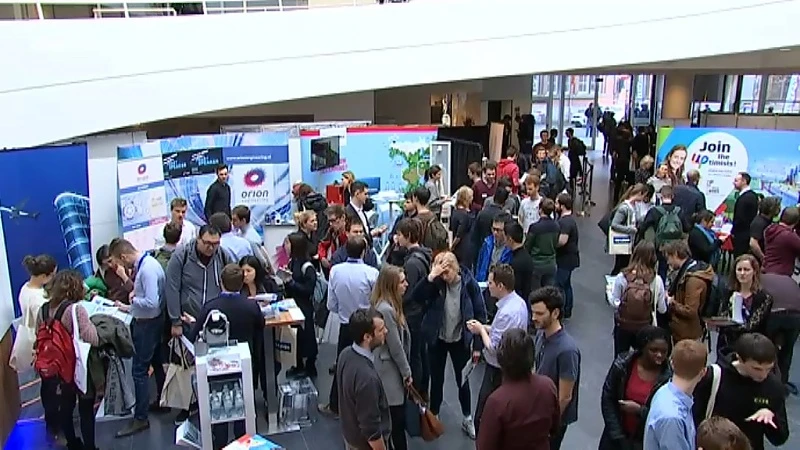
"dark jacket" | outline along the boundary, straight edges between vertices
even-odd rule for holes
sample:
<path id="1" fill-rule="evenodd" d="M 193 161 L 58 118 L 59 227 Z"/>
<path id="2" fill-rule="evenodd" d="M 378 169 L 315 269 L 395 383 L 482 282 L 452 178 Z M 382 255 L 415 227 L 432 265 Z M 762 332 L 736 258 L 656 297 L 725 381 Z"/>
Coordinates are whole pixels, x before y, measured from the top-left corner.
<path id="1" fill-rule="evenodd" d="M 367 222 L 364 230 L 364 234 L 367 240 L 368 247 L 371 248 L 373 245 L 373 239 L 371 234 L 372 230 L 369 222 Z M 351 204 L 346 205 L 345 210 L 346 208 L 346 215 L 350 217 L 360 218 L 360 217 L 353 205 Z M 361 209 L 366 215 L 367 209 L 366 211 L 365 207 Z"/>
<path id="2" fill-rule="evenodd" d="M 286 297 L 294 299 L 299 308 L 306 314 L 307 308 L 311 308 L 313 312 L 313 307 L 311 298 L 313 294 L 316 283 L 316 270 L 313 264 L 307 265 L 310 260 L 293 260 L 288 263 L 288 268 L 292 273 L 292 277 L 289 281 L 285 283 Z"/>
<path id="3" fill-rule="evenodd" d="M 746 333 L 760 333 L 768 336 L 767 327 L 773 304 L 773 297 L 764 290 L 760 290 L 752 294 L 752 301 L 749 310 L 749 316 L 742 325 L 738 325 L 722 327 L 719 331 L 720 337 L 718 344 L 732 346 L 740 336 Z M 719 315 L 729 317 L 732 315 L 732 308 L 731 295 L 725 296 L 723 303 L 720 307 Z"/>
<path id="4" fill-rule="evenodd" d="M 342 263 L 347 261 L 348 257 L 346 247 L 342 246 L 337 248 L 332 257 L 330 261 L 332 266 Z M 365 252 L 363 260 L 365 264 L 378 269 L 378 264 L 377 257 L 373 249 L 368 247 Z"/>
<path id="5" fill-rule="evenodd" d="M 429 342 L 435 342 L 444 321 L 444 304 L 446 293 L 446 286 L 443 280 L 437 279 L 431 283 L 426 276 L 415 289 L 414 299 L 424 302 L 423 308 L 424 312 L 423 328 Z M 461 302 L 461 314 L 463 323 L 474 319 L 486 324 L 487 318 L 487 311 L 480 288 L 468 268 L 461 266 L 460 272 L 461 276 L 461 288 L 460 292 Z M 471 348 L 473 344 L 477 345 L 480 339 L 473 339 L 473 335 L 464 324 L 462 328 L 463 342 L 467 348 Z M 481 349 L 477 346 L 475 350 Z"/>
<path id="6" fill-rule="evenodd" d="M 398 266 L 402 266 L 408 251 L 405 248 L 395 244 L 393 238 L 396 233 L 398 224 L 402 219 L 415 217 L 416 211 L 409 213 L 405 211 L 399 216 L 398 216 L 393 225 L 389 234 L 387 241 L 391 247 L 387 250 L 386 261 L 387 263 Z"/>
<path id="7" fill-rule="evenodd" d="M 622 424 L 622 413 L 619 406 L 619 401 L 624 399 L 626 387 L 632 370 L 636 370 L 633 362 L 641 355 L 641 351 L 632 351 L 616 356 L 607 374 L 601 393 L 601 411 L 605 425 L 599 446 L 599 450 L 624 450 L 629 448 L 629 443 L 637 442 L 641 443 L 643 438 L 644 426 L 649 410 L 649 405 L 643 405 L 639 415 L 640 423 L 635 436 L 627 436 Z M 651 391 L 650 396 L 654 394 L 658 387 L 667 382 L 671 376 L 671 369 L 669 364 L 665 363 Z"/>
<path id="8" fill-rule="evenodd" d="M 258 336 L 262 334 L 265 324 L 264 317 L 257 302 L 253 301 L 238 293 L 222 293 L 221 295 L 205 303 L 202 308 L 195 322 L 187 336 L 190 341 L 195 341 L 202 330 L 209 313 L 213 310 L 217 310 L 226 315 L 230 326 L 229 339 L 248 343 L 253 353 Z"/>
<path id="9" fill-rule="evenodd" d="M 90 349 L 87 365 L 90 380 L 94 387 L 95 392 L 104 392 L 106 383 L 106 366 L 102 355 L 107 348 L 113 349 L 112 354 L 119 358 L 130 358 L 134 356 L 135 350 L 129 326 L 117 318 L 103 314 L 97 314 L 89 318 L 96 328 L 98 340 L 98 345 Z"/>
<path id="10" fill-rule="evenodd" d="M 693 260 L 702 261 L 708 264 L 715 265 L 719 256 L 719 251 L 722 245 L 722 241 L 715 237 L 711 240 L 706 232 L 699 228 L 699 225 L 693 225 L 688 234 L 688 244 Z"/>
<path id="11" fill-rule="evenodd" d="M 417 286 L 425 280 L 430 272 L 432 260 L 432 254 L 430 249 L 421 246 L 408 249 L 403 266 L 408 286 L 405 294 L 403 298 L 403 307 L 409 326 L 417 326 L 422 323 L 424 312 L 423 306 L 427 302 L 421 299 L 415 298 Z"/>
<path id="12" fill-rule="evenodd" d="M 315 212 L 318 220 L 318 226 L 315 238 L 317 243 L 325 237 L 329 229 L 327 217 L 325 211 L 328 205 L 326 198 L 321 193 L 313 192 L 306 196 L 298 199 L 298 209 L 302 211 L 307 210 L 311 210 Z"/>
<path id="13" fill-rule="evenodd" d="M 677 206 L 681 207 L 681 216 L 686 221 L 691 222 L 692 215 L 706 209 L 706 204 L 705 195 L 700 191 L 696 185 L 690 184 L 681 184 L 674 186 L 673 195 L 673 204 Z"/>
<path id="14" fill-rule="evenodd" d="M 673 203 L 669 204 L 663 204 L 660 206 L 652 207 L 647 213 L 641 223 L 638 227 L 636 240 L 638 241 L 644 239 L 646 232 L 651 228 L 655 234 L 658 228 L 658 225 L 663 216 L 662 212 L 659 209 L 662 208 L 667 212 L 671 212 L 678 206 Z M 683 210 L 681 209 L 677 213 L 681 220 L 683 231 L 685 233 L 689 232 L 691 228 L 691 222 L 686 220 L 683 215 Z"/>
<path id="15" fill-rule="evenodd" d="M 341 405 L 340 412 L 340 422 L 342 435 L 348 444 L 358 450 L 367 450 L 371 448 L 368 442 L 379 438 L 388 439 L 391 431 L 391 422 L 388 403 L 382 381 L 372 361 L 357 353 L 351 346 L 347 346 L 338 357 L 336 373 L 339 400 Z"/>
<path id="16" fill-rule="evenodd" d="M 204 208 L 205 218 L 207 222 L 213 214 L 220 212 L 226 213 L 230 218 L 231 214 L 231 190 L 229 184 L 215 180 L 209 187 L 206 194 L 206 198 Z"/>
<path id="17" fill-rule="evenodd" d="M 789 432 L 785 404 L 785 390 L 780 380 L 774 373 L 770 373 L 764 381 L 758 382 L 739 373 L 732 363 L 732 357 L 728 356 L 717 360 L 721 370 L 719 389 L 716 398 L 713 412 L 730 420 L 746 435 L 754 450 L 764 450 L 764 436 L 775 446 L 780 446 L 788 440 Z M 712 370 L 708 370 L 706 374 L 696 387 L 693 395 L 694 399 L 693 414 L 696 426 L 704 420 L 706 409 L 710 399 L 713 377 Z M 773 412 L 776 427 L 745 420 L 761 408 L 766 408 Z"/>
<path id="18" fill-rule="evenodd" d="M 752 222 L 758 214 L 759 199 L 756 193 L 751 190 L 748 190 L 740 195 L 735 201 L 733 215 L 731 232 L 734 249 L 734 254 L 737 255 L 749 252 L 750 246 L 750 226 Z"/>

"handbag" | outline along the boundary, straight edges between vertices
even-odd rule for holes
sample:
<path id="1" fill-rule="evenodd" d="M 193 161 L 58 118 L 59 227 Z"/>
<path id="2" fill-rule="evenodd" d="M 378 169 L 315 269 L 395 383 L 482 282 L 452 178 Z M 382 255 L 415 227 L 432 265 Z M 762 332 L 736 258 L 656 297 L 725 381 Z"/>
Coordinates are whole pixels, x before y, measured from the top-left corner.
<path id="1" fill-rule="evenodd" d="M 277 334 L 275 342 L 275 347 L 277 354 L 277 361 L 284 367 L 291 367 L 297 365 L 297 329 L 288 326 L 284 326 L 277 329 Z"/>
<path id="2" fill-rule="evenodd" d="M 36 339 L 36 335 L 35 324 L 30 320 L 29 313 L 30 308 L 25 308 L 23 315 L 16 330 L 16 335 L 9 361 L 9 366 L 19 373 L 32 368 L 33 360 L 34 359 L 33 346 Z"/>
<path id="3" fill-rule="evenodd" d="M 73 342 L 76 356 L 75 363 L 74 382 L 76 386 L 82 393 L 86 394 L 88 389 L 88 358 L 91 345 L 83 341 L 80 337 L 80 331 L 78 323 L 76 309 L 82 306 L 75 304 L 72 307 L 73 337 Z"/>
<path id="4" fill-rule="evenodd" d="M 170 351 L 170 363 L 166 374 L 164 386 L 162 390 L 159 402 L 160 406 L 184 410 L 188 410 L 192 401 L 194 390 L 192 380 L 194 370 L 193 361 L 190 354 L 181 341 L 177 338 L 172 338 L 169 343 Z"/>
<path id="5" fill-rule="evenodd" d="M 633 236 L 629 235 L 629 234 L 617 232 L 612 229 L 609 229 L 608 238 L 608 255 L 629 255 L 632 253 L 633 243 Z"/>
<path id="6" fill-rule="evenodd" d="M 444 433 L 444 427 L 437 417 L 429 410 L 425 401 L 413 386 L 409 386 L 408 390 L 412 401 L 416 404 L 419 418 L 420 427 L 420 433 L 423 440 L 427 442 L 434 441 Z"/>

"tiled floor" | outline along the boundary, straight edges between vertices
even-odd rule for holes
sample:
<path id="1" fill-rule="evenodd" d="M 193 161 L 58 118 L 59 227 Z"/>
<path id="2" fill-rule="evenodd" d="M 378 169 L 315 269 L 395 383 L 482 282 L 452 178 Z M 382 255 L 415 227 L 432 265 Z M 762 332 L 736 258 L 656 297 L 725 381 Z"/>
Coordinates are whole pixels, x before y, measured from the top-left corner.
<path id="1" fill-rule="evenodd" d="M 576 300 L 574 315 L 566 327 L 580 344 L 582 353 L 582 373 L 580 389 L 579 421 L 569 428 L 562 448 L 566 450 L 586 450 L 596 448 L 603 426 L 599 408 L 600 391 L 612 357 L 611 338 L 611 312 L 603 298 L 603 275 L 611 269 L 612 261 L 602 250 L 602 234 L 596 225 L 606 208 L 608 195 L 607 166 L 597 160 L 594 198 L 597 203 L 592 216 L 579 220 L 582 265 L 573 278 Z M 167 449 L 174 440 L 174 429 L 171 416 L 152 418 L 150 431 L 130 438 L 120 440 L 114 439 L 114 433 L 123 426 L 124 421 L 105 422 L 97 425 L 98 446 L 102 449 L 126 450 Z M 410 449 L 472 450 L 475 444 L 460 431 L 460 414 L 452 369 L 448 367 L 445 395 L 445 405 L 442 409 L 441 417 L 447 429 L 446 434 L 432 444 L 413 439 L 410 444 Z M 317 423 L 303 432 L 274 436 L 274 440 L 290 450 L 336 450 L 342 448 L 336 421 L 322 419 Z M 6 448 L 11 449 L 44 449 L 41 438 L 42 425 L 35 423 L 18 426 L 14 438 Z M 321 374 L 317 384 L 322 396 L 326 398 L 330 385 L 327 369 L 333 359 L 334 349 L 326 345 L 321 351 L 319 367 Z M 793 397 L 787 400 L 791 427 L 795 431 L 800 420 L 800 399 Z M 472 381 L 473 403 L 476 399 L 481 372 L 475 371 Z M 793 436 L 783 448 L 800 449 L 800 438 Z M 793 378 L 799 381 L 798 370 L 796 363 Z"/>

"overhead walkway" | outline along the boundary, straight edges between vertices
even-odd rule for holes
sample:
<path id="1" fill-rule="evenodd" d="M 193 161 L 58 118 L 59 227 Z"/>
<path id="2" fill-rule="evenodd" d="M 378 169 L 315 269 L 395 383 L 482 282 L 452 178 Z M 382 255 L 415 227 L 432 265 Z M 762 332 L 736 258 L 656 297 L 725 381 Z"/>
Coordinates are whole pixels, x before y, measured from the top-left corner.
<path id="1" fill-rule="evenodd" d="M 0 22 L 0 54 L 3 60 L 0 83 L 0 148 L 30 146 L 167 118 L 271 102 L 383 88 L 534 73 L 591 73 L 600 70 L 668 70 L 699 58 L 792 47 L 800 45 L 800 34 L 794 32 L 800 0 L 705 0 L 701 2 L 650 0 L 644 8 L 640 1 L 614 0 L 599 2 L 552 0 L 415 0 L 409 3 L 242 14 L 209 14 L 112 20 L 37 20 Z"/>

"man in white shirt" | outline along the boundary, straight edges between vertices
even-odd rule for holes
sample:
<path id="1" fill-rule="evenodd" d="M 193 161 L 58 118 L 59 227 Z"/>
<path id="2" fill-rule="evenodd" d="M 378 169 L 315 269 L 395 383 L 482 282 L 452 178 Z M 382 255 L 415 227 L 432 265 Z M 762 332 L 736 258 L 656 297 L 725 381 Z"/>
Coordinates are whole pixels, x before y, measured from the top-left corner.
<path id="1" fill-rule="evenodd" d="M 232 213 L 231 220 L 233 228 L 237 231 L 237 235 L 244 238 L 253 245 L 259 246 L 263 244 L 262 238 L 251 224 L 251 211 L 246 205 L 238 205 L 233 208 Z"/>
<path id="2" fill-rule="evenodd" d="M 233 230 L 230 217 L 224 213 L 215 213 L 209 219 L 209 224 L 219 229 L 221 233 L 220 242 L 221 247 L 225 251 L 237 262 L 246 256 L 254 256 L 253 248 L 250 242 L 246 239 L 237 235 Z"/>
<path id="3" fill-rule="evenodd" d="M 197 237 L 197 230 L 196 226 L 186 219 L 186 215 L 188 207 L 187 200 L 180 197 L 175 197 L 170 203 L 171 218 L 169 222 L 179 225 L 181 228 L 181 236 L 177 246 L 184 245 Z M 159 248 L 165 245 L 163 237 L 163 227 L 156 240 L 154 248 Z"/>

